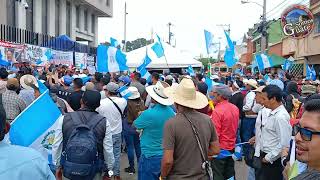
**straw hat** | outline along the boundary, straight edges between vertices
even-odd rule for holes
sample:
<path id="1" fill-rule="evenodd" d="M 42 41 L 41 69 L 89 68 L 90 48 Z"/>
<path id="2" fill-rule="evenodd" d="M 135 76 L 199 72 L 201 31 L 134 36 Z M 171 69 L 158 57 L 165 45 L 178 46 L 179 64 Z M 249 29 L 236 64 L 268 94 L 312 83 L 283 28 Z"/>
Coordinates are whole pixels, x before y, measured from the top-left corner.
<path id="1" fill-rule="evenodd" d="M 127 89 L 131 92 L 131 96 L 127 98 L 130 99 L 135 99 L 140 98 L 140 94 L 137 88 L 132 86 L 131 86 Z"/>
<path id="2" fill-rule="evenodd" d="M 165 82 L 161 81 L 158 81 L 156 85 L 153 85 L 146 87 L 147 94 L 148 93 L 151 97 L 153 99 L 159 103 L 163 105 L 168 106 L 172 105 L 174 103 L 173 100 L 164 94 L 164 90 L 165 88 L 171 86 Z"/>
<path id="3" fill-rule="evenodd" d="M 244 82 L 246 84 L 252 86 L 250 87 L 258 88 L 257 84 L 258 86 L 258 84 L 256 80 L 252 79 L 246 80 L 248 79 L 244 79 L 243 83 Z"/>
<path id="4" fill-rule="evenodd" d="M 38 83 L 35 77 L 31 75 L 25 75 L 21 77 L 20 80 L 20 85 L 25 89 L 33 89 L 32 86 L 33 85 L 37 87 L 38 87 Z"/>
<path id="5" fill-rule="evenodd" d="M 180 105 L 194 109 L 201 109 L 207 106 L 208 104 L 208 100 L 206 96 L 201 93 L 197 91 L 192 80 L 190 79 L 185 78 L 183 79 L 182 79 L 179 85 L 175 87 L 171 87 L 165 88 L 164 93 L 170 98 L 172 98 L 174 102 Z"/>
<path id="6" fill-rule="evenodd" d="M 252 91 L 254 92 L 257 92 L 262 93 L 262 90 L 267 86 L 261 86 L 256 89 Z"/>

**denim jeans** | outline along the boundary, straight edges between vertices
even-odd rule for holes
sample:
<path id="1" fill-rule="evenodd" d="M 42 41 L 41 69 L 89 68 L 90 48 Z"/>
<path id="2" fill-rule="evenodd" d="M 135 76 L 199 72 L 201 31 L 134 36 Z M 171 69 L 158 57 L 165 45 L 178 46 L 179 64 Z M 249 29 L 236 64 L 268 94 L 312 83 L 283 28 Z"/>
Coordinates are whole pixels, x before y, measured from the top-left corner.
<path id="1" fill-rule="evenodd" d="M 121 133 L 113 135 L 112 134 L 113 146 L 113 152 L 115 161 L 114 165 L 113 170 L 115 176 L 120 176 L 120 163 L 121 147 L 121 141 L 122 143 L 121 137 Z"/>
<path id="2" fill-rule="evenodd" d="M 142 154 L 140 158 L 139 165 L 138 176 L 138 180 L 159 180 L 160 175 L 161 171 L 161 165 L 162 155 L 158 156 L 153 156 L 148 158 L 146 157 Z"/>
<path id="3" fill-rule="evenodd" d="M 255 176 L 255 169 L 249 166 L 247 166 L 248 168 L 248 175 L 247 180 L 255 180 L 256 179 Z"/>
<path id="4" fill-rule="evenodd" d="M 242 119 L 241 124 L 240 133 L 241 141 L 244 142 L 248 142 L 250 138 L 254 137 L 255 127 L 256 118 L 246 118 L 246 117 Z M 248 154 L 249 146 L 250 146 L 249 144 L 245 144 L 244 146 L 243 144 L 243 154 L 246 155 Z"/>
<path id="5" fill-rule="evenodd" d="M 139 138 L 139 134 L 136 133 L 134 134 L 126 132 L 124 132 L 124 137 L 127 148 L 127 154 L 130 168 L 134 168 L 134 152 L 135 152 L 137 160 L 138 163 L 140 158 L 141 153 L 140 142 Z"/>

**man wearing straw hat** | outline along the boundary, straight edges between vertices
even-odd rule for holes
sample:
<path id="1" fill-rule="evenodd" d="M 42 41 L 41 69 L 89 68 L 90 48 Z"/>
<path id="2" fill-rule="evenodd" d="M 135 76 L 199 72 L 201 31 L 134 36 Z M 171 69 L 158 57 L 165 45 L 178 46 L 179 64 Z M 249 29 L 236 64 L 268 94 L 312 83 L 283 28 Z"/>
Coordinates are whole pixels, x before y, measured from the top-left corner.
<path id="1" fill-rule="evenodd" d="M 141 138 L 141 154 L 139 162 L 138 179 L 141 180 L 158 180 L 160 176 L 161 161 L 163 152 L 162 145 L 163 128 L 166 122 L 175 115 L 174 112 L 170 106 L 173 104 L 173 101 L 165 95 L 163 91 L 165 87 L 169 87 L 169 85 L 163 81 L 159 81 L 154 85 L 146 87 L 147 94 L 151 97 L 151 101 L 154 105 L 153 107 L 145 111 L 134 121 L 133 125 L 139 130 L 143 130 Z"/>
<path id="2" fill-rule="evenodd" d="M 208 105 L 207 97 L 201 93 L 196 91 L 196 89 L 192 80 L 185 77 L 178 86 L 166 88 L 164 91 L 166 96 L 174 100 L 177 111 L 177 115 L 166 123 L 164 130 L 163 145 L 164 152 L 161 166 L 161 179 L 208 179 L 209 176 L 212 180 L 212 171 L 208 159 L 208 155 L 210 156 L 220 153 L 219 145 L 214 125 L 211 121 L 210 117 L 202 113 L 196 111 L 195 109 L 201 109 Z"/>

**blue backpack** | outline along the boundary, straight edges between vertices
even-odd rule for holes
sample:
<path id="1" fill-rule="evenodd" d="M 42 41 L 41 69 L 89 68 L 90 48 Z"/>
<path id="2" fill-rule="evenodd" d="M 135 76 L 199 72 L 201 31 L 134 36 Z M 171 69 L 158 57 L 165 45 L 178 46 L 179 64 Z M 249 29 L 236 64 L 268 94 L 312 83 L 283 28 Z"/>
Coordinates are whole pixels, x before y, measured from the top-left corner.
<path id="1" fill-rule="evenodd" d="M 62 158 L 61 163 L 63 170 L 63 176 L 71 180 L 89 180 L 93 179 L 96 174 L 99 170 L 99 157 L 97 145 L 97 139 L 93 131 L 96 126 L 102 119 L 94 118 L 90 119 L 86 124 L 80 120 L 83 119 L 80 117 L 79 112 L 70 113 L 72 121 L 75 125 L 75 127 L 72 131 L 70 136 L 62 153 Z"/>

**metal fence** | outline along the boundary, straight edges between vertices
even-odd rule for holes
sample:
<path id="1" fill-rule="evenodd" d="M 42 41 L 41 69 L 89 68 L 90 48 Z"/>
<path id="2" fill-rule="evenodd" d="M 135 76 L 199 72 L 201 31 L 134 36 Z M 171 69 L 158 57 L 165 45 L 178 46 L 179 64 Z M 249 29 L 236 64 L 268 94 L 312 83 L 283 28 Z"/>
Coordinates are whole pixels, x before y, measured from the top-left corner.
<path id="1" fill-rule="evenodd" d="M 0 40 L 15 43 L 23 44 L 27 44 L 45 47 L 51 48 L 56 50 L 67 51 L 71 51 L 78 52 L 87 53 L 91 55 L 96 55 L 96 47 L 91 47 L 87 45 L 81 44 L 76 42 L 72 42 L 67 40 L 58 39 L 57 37 L 50 36 L 45 34 L 37 33 L 30 31 L 10 26 L 1 24 L 0 27 Z"/>

